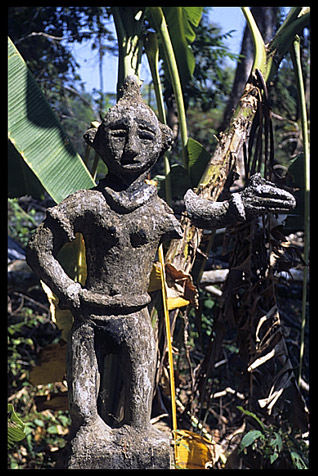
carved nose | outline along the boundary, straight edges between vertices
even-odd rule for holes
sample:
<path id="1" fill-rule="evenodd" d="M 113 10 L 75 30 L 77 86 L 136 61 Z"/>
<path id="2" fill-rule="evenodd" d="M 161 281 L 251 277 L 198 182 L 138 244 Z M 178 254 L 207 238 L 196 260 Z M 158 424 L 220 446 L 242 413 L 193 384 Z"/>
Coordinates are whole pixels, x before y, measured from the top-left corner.
<path id="1" fill-rule="evenodd" d="M 123 159 L 123 163 L 132 161 L 132 159 L 138 155 L 139 150 L 138 145 L 136 139 L 133 135 L 129 135 L 125 146 Z"/>

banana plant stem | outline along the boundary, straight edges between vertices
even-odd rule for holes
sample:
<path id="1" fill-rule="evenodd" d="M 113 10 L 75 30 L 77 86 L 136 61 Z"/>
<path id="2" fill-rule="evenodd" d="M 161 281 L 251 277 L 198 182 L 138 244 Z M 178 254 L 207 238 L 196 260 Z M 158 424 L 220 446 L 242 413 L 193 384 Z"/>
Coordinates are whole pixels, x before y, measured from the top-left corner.
<path id="1" fill-rule="evenodd" d="M 188 141 L 187 127 L 184 103 L 182 89 L 176 60 L 168 29 L 163 12 L 161 7 L 149 7 L 155 23 L 162 40 L 162 43 L 166 58 L 177 107 L 180 128 L 182 151 L 183 166 L 188 170 L 188 159 L 186 146 Z"/>
<path id="2" fill-rule="evenodd" d="M 309 258 L 309 254 L 310 210 L 310 160 L 309 147 L 306 104 L 304 84 L 301 66 L 300 49 L 300 38 L 296 35 L 291 52 L 292 59 L 295 71 L 296 77 L 299 100 L 303 142 L 304 154 L 304 174 L 305 178 L 304 217 L 304 262 L 305 260 L 303 279 L 302 306 L 302 317 L 300 343 L 299 366 L 298 384 L 300 384 L 304 351 L 304 344 L 306 317 L 307 291 Z"/>
<path id="3" fill-rule="evenodd" d="M 161 86 L 161 85 L 158 67 L 159 59 L 159 48 L 157 38 L 155 33 L 148 33 L 148 36 L 146 36 L 144 44 L 152 77 L 156 99 L 159 121 L 166 125 L 166 117 Z M 164 156 L 165 187 L 165 197 L 167 202 L 171 207 L 172 201 L 171 184 L 171 180 L 170 171 L 171 171 L 169 158 L 166 152 Z"/>
<path id="4" fill-rule="evenodd" d="M 252 72 L 256 69 L 260 70 L 260 71 L 265 78 L 266 73 L 267 65 L 266 51 L 264 42 L 261 34 L 258 28 L 254 18 L 249 8 L 247 7 L 240 7 L 246 19 L 252 38 L 255 50 L 253 67 L 252 68 Z"/>
<path id="5" fill-rule="evenodd" d="M 121 11 L 121 7 L 112 7 L 112 12 L 114 20 L 118 41 L 119 56 L 118 61 L 117 95 L 117 100 L 119 97 L 119 91 L 125 79 L 128 75 L 135 75 L 139 79 L 142 51 L 142 44 L 140 38 L 140 18 L 135 26 L 133 33 L 128 33 L 124 24 L 122 16 L 125 13 Z"/>

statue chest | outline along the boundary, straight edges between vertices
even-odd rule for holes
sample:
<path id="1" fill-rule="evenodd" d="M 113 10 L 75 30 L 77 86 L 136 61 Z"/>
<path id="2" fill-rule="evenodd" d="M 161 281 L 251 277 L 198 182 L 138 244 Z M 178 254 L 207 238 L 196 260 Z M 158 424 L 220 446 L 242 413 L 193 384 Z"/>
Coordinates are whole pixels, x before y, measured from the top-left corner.
<path id="1" fill-rule="evenodd" d="M 81 232 L 83 233 L 85 241 L 87 247 L 92 248 L 92 252 L 96 253 L 99 249 L 105 252 L 115 248 L 119 250 L 135 249 L 139 249 L 144 246 L 153 244 L 157 248 L 162 234 L 161 217 L 156 215 L 149 207 L 141 207 L 126 214 L 119 214 L 106 207 L 93 214 L 87 213 L 82 220 Z"/>

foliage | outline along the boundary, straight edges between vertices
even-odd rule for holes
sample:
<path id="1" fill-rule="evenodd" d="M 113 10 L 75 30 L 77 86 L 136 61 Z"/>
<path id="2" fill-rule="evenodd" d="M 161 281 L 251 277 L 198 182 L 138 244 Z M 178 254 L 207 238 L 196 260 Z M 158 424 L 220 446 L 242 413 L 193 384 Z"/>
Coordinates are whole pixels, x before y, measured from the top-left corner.
<path id="1" fill-rule="evenodd" d="M 60 342 L 60 332 L 51 320 L 47 301 L 39 282 L 32 276 L 28 267 L 24 266 L 21 270 L 15 271 L 15 264 L 20 261 L 13 261 L 9 271 L 8 304 L 7 360 L 8 364 L 7 376 L 8 380 L 8 400 L 23 423 L 23 439 L 14 443 L 8 454 L 8 469 L 34 469 L 53 468 L 58 449 L 63 447 L 70 423 L 69 412 L 51 406 L 55 396 L 66 395 L 66 387 L 62 382 L 36 386 L 30 381 L 30 376 L 38 361 L 40 351 L 49 345 Z M 20 244 L 24 247 L 38 221 L 34 207 L 27 211 L 23 208 L 17 199 L 11 199 L 9 203 L 9 234 L 15 240 L 19 240 Z"/>
<path id="2" fill-rule="evenodd" d="M 201 19 L 203 7 L 177 7 L 173 8 L 167 7 L 163 7 L 162 10 L 169 29 L 169 32 L 178 68 L 181 84 L 184 88 L 192 78 L 195 68 L 196 61 L 193 50 L 190 46 L 194 41 L 196 37 L 196 31 Z M 165 72 L 165 78 L 172 84 L 173 79 L 170 74 L 167 55 L 162 52 L 163 64 L 163 68 Z"/>
<path id="3" fill-rule="evenodd" d="M 56 459 L 57 451 L 65 445 L 65 437 L 68 432 L 68 428 L 70 424 L 70 418 L 67 412 L 46 410 L 39 412 L 32 407 L 30 413 L 24 417 L 25 438 L 13 448 L 9 451 L 9 457 L 8 468 L 13 469 L 53 469 Z M 23 398 L 28 404 L 31 399 L 39 398 L 39 394 L 41 391 L 44 398 L 48 389 L 38 390 L 38 395 L 35 395 L 34 388 L 30 386 L 25 388 L 28 392 L 28 398 Z"/>
<path id="4" fill-rule="evenodd" d="M 308 464 L 307 459 L 304 453 L 305 448 L 288 432 L 282 427 L 277 427 L 274 425 L 266 425 L 259 419 L 255 413 L 246 410 L 242 407 L 238 405 L 238 409 L 242 411 L 245 415 L 252 418 L 257 422 L 259 429 L 248 431 L 243 437 L 240 444 L 240 450 L 246 457 L 249 447 L 260 459 L 260 465 L 257 469 L 275 469 L 280 468 L 279 464 L 280 460 L 289 459 L 290 467 L 297 469 L 308 469 Z M 282 465 L 286 465 L 285 461 Z M 269 460 L 269 466 L 267 463 Z"/>
<path id="5" fill-rule="evenodd" d="M 8 324 L 8 375 L 9 401 L 23 422 L 23 439 L 15 443 L 10 450 L 8 456 L 8 464 L 10 469 L 40 469 L 53 467 L 57 450 L 65 445 L 65 439 L 70 422 L 68 411 L 62 410 L 52 410 L 49 403 L 55 395 L 67 390 L 62 383 L 58 384 L 41 385 L 36 387 L 30 382 L 30 372 L 35 366 L 38 356 L 39 350 L 50 344 L 60 340 L 59 332 L 48 316 L 49 310 L 45 299 L 38 284 L 36 285 L 29 280 L 21 293 L 15 286 L 9 288 Z"/>
<path id="6" fill-rule="evenodd" d="M 29 239 L 30 233 L 37 225 L 35 218 L 36 211 L 33 209 L 27 214 L 19 204 L 17 198 L 13 199 L 8 199 L 8 235 L 24 247 L 27 245 Z"/>
<path id="7" fill-rule="evenodd" d="M 92 38 L 92 48 L 102 47 L 104 52 L 106 48 L 113 50 L 114 46 L 106 44 L 99 45 L 98 38 L 102 37 L 104 42 L 110 42 L 114 40 L 111 33 L 105 26 L 105 22 L 109 17 L 109 8 L 99 7 L 55 7 L 44 6 L 40 7 L 8 7 L 8 34 L 17 46 L 28 66 L 43 90 L 51 105 L 58 111 L 62 96 L 72 93 L 67 87 L 71 86 L 75 93 L 80 84 L 80 77 L 78 73 L 78 67 L 71 48 L 73 42 L 82 42 Z"/>
<path id="8" fill-rule="evenodd" d="M 16 442 L 20 441 L 25 438 L 24 424 L 16 414 L 15 412 L 12 404 L 8 404 L 8 448 L 10 449 Z"/>
<path id="9" fill-rule="evenodd" d="M 276 158 L 277 162 L 288 167 L 289 160 L 294 158 L 301 152 L 300 119 L 300 112 L 297 89 L 291 58 L 287 55 L 282 62 L 278 73 L 274 77 L 269 88 L 269 96 L 273 113 L 275 141 L 277 143 L 276 154 Z M 309 55 L 310 57 L 310 42 L 308 34 L 304 34 L 301 38 L 302 45 L 301 52 L 302 69 L 305 83 L 309 81 L 309 73 L 308 68 L 310 64 Z M 309 115 L 309 102 L 307 97 L 307 106 Z M 310 93 L 306 85 L 306 95 Z"/>
<path id="10" fill-rule="evenodd" d="M 200 109 L 206 113 L 215 108 L 222 108 L 230 92 L 231 83 L 233 78 L 231 68 L 226 65 L 225 59 L 238 60 L 238 56 L 231 53 L 224 45 L 224 40 L 231 36 L 231 31 L 222 34 L 220 30 L 213 22 L 213 10 L 211 15 L 212 23 L 209 22 L 208 10 L 203 12 L 202 19 L 196 29 L 196 36 L 191 46 L 194 55 L 196 59 L 196 63 L 193 75 L 189 82 L 185 85 L 184 90 L 185 103 L 187 108 L 187 112 L 194 107 Z"/>
<path id="11" fill-rule="evenodd" d="M 233 409 L 233 402 L 237 404 L 239 400 L 254 400 L 248 389 L 265 390 L 261 377 L 259 387 L 255 385 L 255 376 L 262 376 L 261 358 L 265 357 L 275 370 L 267 376 L 276 385 L 280 377 L 293 374 L 286 350 L 278 312 L 273 313 L 267 305 L 273 298 L 272 271 L 267 268 L 269 258 L 281 263 L 277 256 L 285 256 L 287 246 L 280 246 L 281 236 L 277 229 L 267 227 L 259 236 L 255 232 L 256 228 L 229 231 L 238 240 L 237 249 L 233 249 L 233 239 L 224 243 L 224 249 L 228 252 L 228 266 L 232 267 L 231 280 L 223 288 L 222 302 L 217 306 L 216 300 L 204 296 L 201 308 L 197 310 L 175 310 L 171 312 L 170 319 L 175 330 L 174 341 L 177 362 L 176 385 L 177 398 L 183 399 L 184 405 L 178 416 L 180 421 L 187 425 L 196 420 L 196 430 L 206 424 L 221 431 L 226 441 L 231 421 L 238 428 L 242 418 Z M 51 394 L 61 390 L 63 383 L 41 386 L 36 389 L 30 385 L 28 373 L 44 342 L 35 337 L 43 324 L 47 327 L 39 333 L 46 344 L 59 342 L 59 333 L 52 322 L 34 308 L 34 297 L 32 293 L 33 308 L 24 305 L 24 295 L 14 292 L 10 295 L 11 303 L 9 334 L 9 366 L 10 398 L 25 423 L 26 440 L 11 457 L 11 468 L 29 468 L 53 467 L 55 449 L 63 446 L 69 420 L 67 413 L 49 409 L 39 412 L 34 406 L 36 392 L 48 400 Z M 262 464 L 277 465 L 287 453 L 290 462 L 298 468 L 307 466 L 305 445 L 302 451 L 290 431 L 290 426 L 283 419 L 284 425 L 278 427 L 268 423 L 268 414 L 264 423 L 255 413 L 244 411 L 245 415 L 250 417 L 260 425 L 258 429 L 249 431 L 241 440 L 241 448 L 244 455 L 251 451 L 257 454 Z M 206 54 L 211 56 L 207 62 L 202 61 L 202 69 L 195 68 L 192 87 L 186 72 L 180 78 L 185 90 L 189 88 L 189 105 L 197 99 L 202 112 L 213 103 L 217 108 L 228 93 L 228 85 L 219 70 L 215 69 L 217 78 L 211 86 L 210 79 L 212 75 L 211 65 L 219 65 L 210 48 L 205 49 L 211 30 L 204 31 L 196 44 L 193 35 L 200 31 L 200 24 L 194 29 L 191 21 L 186 37 L 181 39 L 181 44 L 190 50 L 190 44 L 195 57 Z M 189 130 L 183 123 L 183 148 L 187 154 L 185 164 L 175 163 L 170 170 L 174 193 L 178 189 L 181 196 L 185 188 L 197 186 L 208 159 L 208 154 L 198 137 L 187 138 Z M 172 43 L 162 15 L 160 24 L 151 24 L 161 43 L 161 55 L 168 66 L 171 80 L 175 61 L 172 54 L 164 52 L 163 44 Z M 223 188 L 228 171 L 226 162 L 222 162 L 221 169 L 206 168 L 205 179 L 216 187 L 212 199 L 217 199 Z M 185 233 L 189 242 L 182 252 L 191 258 L 192 249 L 201 258 L 209 254 L 211 239 L 204 240 L 204 246 L 199 250 L 194 235 Z M 253 124 L 261 130 L 260 111 L 267 113 L 265 98 L 266 92 L 260 81 L 252 84 L 259 93 L 258 115 Z M 158 378 L 161 390 L 165 388 L 165 346 L 159 324 L 158 346 L 162 351 Z M 65 115 L 81 106 L 75 99 L 71 107 L 63 100 L 57 108 Z M 259 322 L 252 326 L 245 319 L 258 309 L 263 306 Z M 39 35 L 27 34 L 26 39 L 42 38 L 48 41 L 52 31 L 47 24 L 47 29 Z M 14 217 L 16 225 L 21 228 L 16 234 L 23 242 L 28 231 L 22 229 L 22 220 Z M 278 355 L 283 361 L 283 372 L 278 371 L 277 361 L 272 358 L 273 350 L 282 352 Z M 137 22 L 143 18 L 144 10 L 128 7 Z M 188 18 L 176 15 L 170 19 L 178 25 L 187 24 Z M 186 53 L 188 73 L 193 69 L 193 53 Z M 295 15 L 286 22 L 290 26 L 302 24 Z M 247 374 L 254 365 L 256 369 L 251 380 Z M 73 10 L 81 17 L 81 7 L 68 7 Z M 64 117 L 66 127 L 73 126 L 72 120 Z M 264 319 L 269 333 L 262 336 Z M 231 337 L 224 341 L 224 325 Z M 173 8 L 181 12 L 183 7 L 166 7 L 169 14 Z M 253 357 L 247 370 L 246 354 Z M 216 41 L 220 52 L 222 39 L 220 34 Z M 66 78 L 70 72 L 61 67 L 61 73 Z M 295 407 L 298 411 L 301 405 L 292 397 Z M 273 384 L 275 398 L 281 396 Z M 57 15 L 62 15 L 63 8 L 57 7 Z M 52 96 L 54 104 L 58 103 L 58 95 Z M 238 108 L 234 115 L 235 120 L 242 109 Z M 206 89 L 204 93 L 198 92 L 203 84 Z M 170 393 L 163 390 L 162 395 L 166 398 Z M 52 174 L 57 185 L 59 176 Z M 148 7 L 150 12 L 161 7 Z M 55 330 L 48 336 L 47 328 Z M 201 7 L 189 7 L 197 12 Z M 36 17 L 41 11 L 33 10 Z M 161 85 L 157 83 L 158 90 L 161 94 Z M 183 106 L 180 101 L 178 107 L 182 111 Z M 211 173 L 216 182 L 210 181 Z M 267 243 L 271 250 L 267 255 Z M 228 311 L 225 320 L 223 310 Z M 235 327 L 236 335 L 229 324 Z M 214 86 L 215 94 L 210 98 Z M 21 212 L 15 207 L 17 216 Z M 104 14 L 100 8 L 100 17 Z M 57 18 L 57 25 L 62 16 Z M 281 31 L 286 32 L 286 25 Z M 235 322 L 236 317 L 242 320 Z"/>
<path id="12" fill-rule="evenodd" d="M 83 132 L 96 118 L 93 105 L 93 100 L 92 95 L 83 89 L 78 95 L 65 95 L 57 101 L 57 107 L 60 112 L 61 124 L 64 129 L 67 133 L 75 149 L 82 158 L 85 154 L 85 144 L 83 138 Z"/>
<path id="13" fill-rule="evenodd" d="M 144 7 L 112 7 L 111 11 L 114 19 L 117 35 L 118 47 L 119 51 L 117 85 L 117 96 L 126 76 L 133 75 L 139 76 L 141 62 L 142 48 L 142 42 L 141 38 L 143 31 L 143 25 L 145 9 Z"/>
<path id="14" fill-rule="evenodd" d="M 234 70 L 226 64 L 226 58 L 238 60 L 237 55 L 233 55 L 224 45 L 224 40 L 230 36 L 232 32 L 221 33 L 219 28 L 213 24 L 213 10 L 211 16 L 212 20 L 210 24 L 209 8 L 204 8 L 200 23 L 195 29 L 196 36 L 191 46 L 196 62 L 192 77 L 183 87 L 183 93 L 187 119 L 188 136 L 200 143 L 211 156 L 217 144 L 217 134 L 222 118 L 223 110 L 229 95 L 234 76 Z M 163 75 L 162 79 L 163 83 L 164 95 L 168 97 L 171 93 L 171 87 Z M 205 167 L 206 162 L 198 160 L 197 175 L 194 184 L 198 184 L 200 167 Z M 177 160 L 178 150 L 176 143 L 172 154 L 170 154 L 172 163 Z"/>
<path id="15" fill-rule="evenodd" d="M 36 82 L 16 48 L 9 38 L 8 51 L 8 85 L 9 89 L 8 106 L 9 122 L 8 120 L 9 137 L 12 153 L 9 160 L 11 176 L 14 175 L 13 183 L 18 179 L 22 180 L 23 187 L 24 173 L 16 176 L 13 162 L 17 163 L 22 167 L 26 163 L 46 190 L 57 203 L 70 194 L 80 188 L 87 188 L 94 185 L 93 181 L 81 159 L 74 149 Z M 45 155 L 42 154 L 45 147 Z"/>

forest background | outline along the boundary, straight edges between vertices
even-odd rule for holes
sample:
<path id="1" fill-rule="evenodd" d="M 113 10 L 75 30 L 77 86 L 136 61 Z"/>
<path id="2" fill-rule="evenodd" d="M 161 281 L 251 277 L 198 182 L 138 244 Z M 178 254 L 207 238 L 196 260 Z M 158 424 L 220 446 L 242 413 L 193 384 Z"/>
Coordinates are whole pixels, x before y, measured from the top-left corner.
<path id="1" fill-rule="evenodd" d="M 9 259 L 12 251 L 9 267 L 9 400 L 26 425 L 26 438 L 13 448 L 9 456 L 9 467 L 18 469 L 45 468 L 53 467 L 57 450 L 64 445 L 70 418 L 65 408 L 65 386 L 62 381 L 36 385 L 31 373 L 39 359 L 41 351 L 49 345 L 60 345 L 61 334 L 50 318 L 47 300 L 36 278 L 24 264 L 24 251 L 31 232 L 44 217 L 46 208 L 52 204 L 50 197 L 38 188 L 31 196 L 26 189 L 20 198 L 9 199 Z M 110 25 L 111 17 L 110 7 L 10 7 L 9 12 L 9 36 L 19 50 L 80 155 L 85 157 L 85 146 L 81 136 L 93 121 L 100 121 L 108 107 L 116 102 L 116 93 L 107 94 L 104 90 L 103 65 L 106 50 L 117 55 L 117 45 Z M 234 55 L 223 44 L 231 32 L 223 32 L 213 22 L 213 15 L 206 8 L 196 32 L 196 38 L 191 46 L 196 60 L 193 77 L 184 90 L 189 135 L 202 144 L 211 155 L 214 151 L 219 132 L 224 130 L 250 72 L 253 55 L 252 42 L 247 29 L 244 30 L 240 55 Z M 302 148 L 296 87 L 290 59 L 282 61 L 279 74 L 275 77 L 269 91 L 272 109 L 276 116 L 274 130 L 277 146 L 276 161 L 283 167 L 289 166 L 291 159 L 299 156 Z M 208 340 L 213 333 L 213 309 L 217 307 L 218 292 L 211 293 L 202 289 L 201 302 L 203 310 L 199 329 L 195 313 L 188 316 L 189 322 L 187 341 L 184 346 L 183 326 L 176 330 L 174 345 L 177 350 L 177 383 L 180 393 L 189 391 L 188 375 L 182 370 L 190 354 L 194 363 L 202 351 L 202 340 Z M 300 342 L 301 284 L 296 279 L 292 286 L 287 281 L 281 284 L 281 297 L 288 312 L 285 323 L 290 332 L 289 349 L 295 369 L 298 365 L 298 353 Z M 232 409 L 241 403 L 239 392 L 232 393 L 230 389 L 220 397 L 223 407 L 220 411 L 219 400 L 210 410 L 211 424 L 220 439 L 241 427 L 243 416 Z M 99 59 L 100 88 L 92 92 L 86 91 L 72 49 L 72 43 L 90 42 Z M 277 7 L 254 7 L 252 11 L 265 40 L 271 39 L 287 12 Z M 238 348 L 231 332 L 224 341 L 223 355 L 227 370 L 214 376 L 213 393 L 233 387 L 229 383 L 233 377 L 230 371 L 230 363 L 237 360 Z M 309 62 L 309 36 L 307 30 L 301 35 L 303 68 L 308 106 L 310 73 Z M 176 110 L 169 84 L 163 82 L 168 122 L 177 135 L 178 125 Z M 301 252 L 303 244 L 302 208 L 288 225 L 296 248 Z M 142 92 L 148 104 L 156 109 L 154 92 L 151 84 L 143 83 Z M 308 366 L 308 346 L 306 346 L 303 368 L 303 392 L 307 398 Z M 223 236 L 219 236 L 212 251 L 214 262 L 224 259 L 221 254 Z M 306 460 L 305 444 L 297 444 L 298 461 Z M 173 204 L 177 214 L 181 195 L 176 188 Z M 105 167 L 100 162 L 96 171 L 97 179 L 105 174 Z M 252 468 L 253 458 L 241 452 L 240 458 L 246 457 L 245 465 Z M 163 165 L 159 163 L 154 175 L 160 177 L 163 172 Z M 237 67 L 228 65 L 227 57 L 238 63 Z M 176 158 L 181 152 L 177 142 L 174 150 Z M 95 158 L 91 157 L 87 166 L 92 169 Z M 285 299 L 292 292 L 292 302 Z M 297 168 L 301 171 L 301 164 L 296 162 Z M 179 189 L 183 189 L 180 176 Z M 164 378 L 161 383 L 164 389 Z"/>

